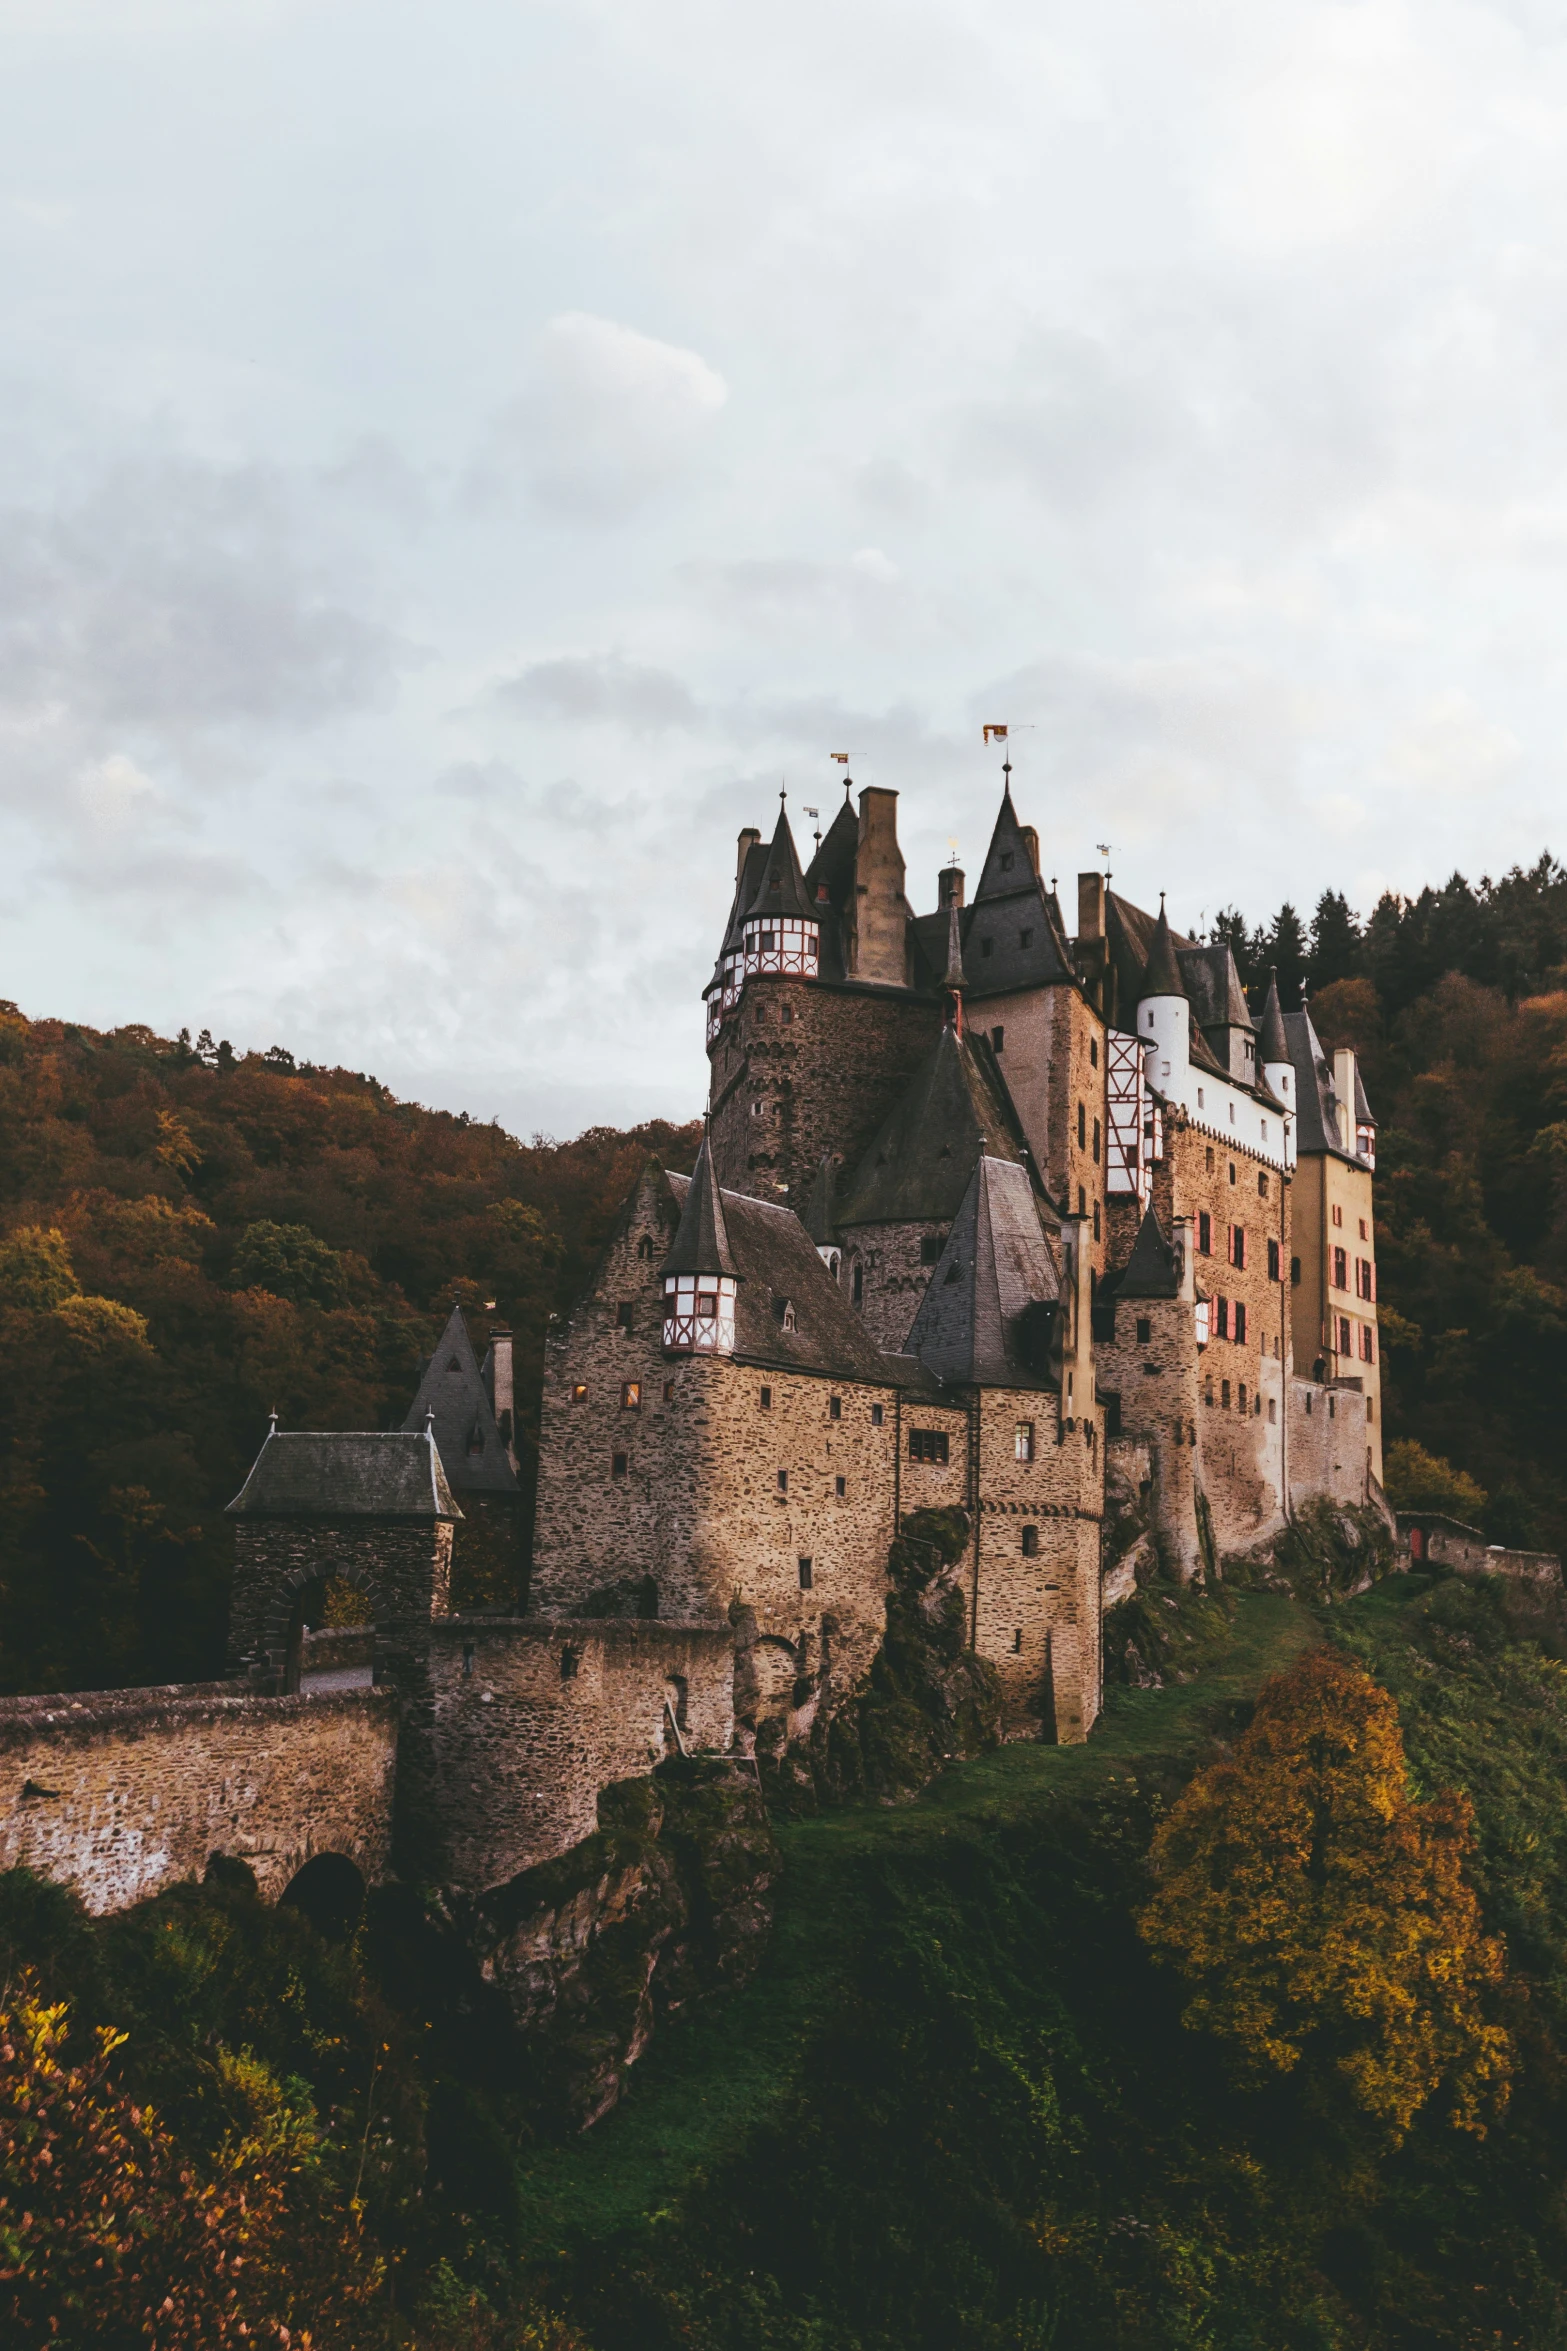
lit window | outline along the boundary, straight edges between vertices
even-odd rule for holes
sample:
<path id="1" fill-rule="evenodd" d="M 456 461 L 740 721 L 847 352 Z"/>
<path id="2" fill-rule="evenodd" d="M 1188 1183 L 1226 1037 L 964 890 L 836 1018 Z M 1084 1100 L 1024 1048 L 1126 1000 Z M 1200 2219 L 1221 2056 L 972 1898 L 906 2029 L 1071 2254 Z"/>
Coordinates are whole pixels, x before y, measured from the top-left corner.
<path id="1" fill-rule="evenodd" d="M 673 1400 L 675 1395 L 675 1382 L 672 1378 L 663 1382 L 663 1401 L 667 1403 Z"/>
<path id="2" fill-rule="evenodd" d="M 623 1409 L 640 1409 L 641 1401 L 641 1383 L 632 1381 L 623 1383 L 621 1389 L 621 1404 Z"/>
<path id="3" fill-rule="evenodd" d="M 585 1401 L 588 1391 L 586 1383 L 575 1383 L 571 1389 L 571 1403 L 576 1404 Z"/>
<path id="4" fill-rule="evenodd" d="M 1018 1421 L 1015 1427 L 1015 1458 L 1020 1462 L 1032 1462 L 1035 1457 L 1035 1424 L 1031 1421 Z"/>

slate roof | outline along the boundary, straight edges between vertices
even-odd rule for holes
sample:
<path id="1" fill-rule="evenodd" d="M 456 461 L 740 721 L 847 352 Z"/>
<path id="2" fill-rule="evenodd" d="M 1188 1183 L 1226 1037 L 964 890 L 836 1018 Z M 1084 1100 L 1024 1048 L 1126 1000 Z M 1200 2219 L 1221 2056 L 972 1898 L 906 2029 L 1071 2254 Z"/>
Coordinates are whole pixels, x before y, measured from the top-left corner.
<path id="1" fill-rule="evenodd" d="M 1023 1163 L 1022 1137 L 1009 1103 L 1005 1103 L 969 1042 L 950 1023 L 922 1062 L 859 1165 L 836 1214 L 840 1228 L 875 1223 L 946 1221 L 956 1214 L 982 1148 L 997 1158 Z"/>
<path id="2" fill-rule="evenodd" d="M 418 1391 L 402 1425 L 405 1432 L 423 1432 L 427 1413 L 433 1413 L 435 1438 L 449 1484 L 458 1493 L 516 1496 L 519 1484 L 495 1420 L 492 1397 L 471 1344 L 461 1310 L 454 1308 L 437 1346 L 424 1369 Z"/>
<path id="3" fill-rule="evenodd" d="M 841 1162 L 837 1155 L 828 1153 L 823 1156 L 815 1172 L 802 1221 L 814 1245 L 820 1248 L 834 1246 L 838 1239 L 838 1214 L 836 1202 L 836 1177 Z"/>
<path id="4" fill-rule="evenodd" d="M 1296 1141 L 1298 1153 L 1330 1153 L 1362 1166 L 1366 1164 L 1355 1151 L 1345 1152 L 1339 1140 L 1331 1058 L 1323 1050 L 1307 1009 L 1282 1015 L 1282 1023 L 1296 1077 Z M 1357 1094 L 1354 1123 L 1373 1124 L 1357 1064 Z"/>
<path id="5" fill-rule="evenodd" d="M 804 882 L 785 810 L 781 807 L 775 834 L 763 860 L 757 889 L 745 915 L 746 922 L 766 917 L 817 920 L 806 895 Z"/>
<path id="6" fill-rule="evenodd" d="M 833 1280 L 799 1218 L 789 1209 L 725 1190 L 720 1198 L 737 1281 L 735 1358 L 779 1368 L 888 1385 L 905 1384 L 913 1374 L 882 1354 Z M 696 1179 L 669 1173 L 666 1180 L 683 1213 Z M 795 1328 L 785 1329 L 779 1317 L 786 1301 L 794 1308 Z"/>
<path id="7" fill-rule="evenodd" d="M 858 817 L 847 796 L 816 850 L 803 881 L 804 893 L 812 914 L 820 926 L 818 971 L 821 978 L 839 981 L 847 976 L 843 936 L 846 915 L 853 902 L 859 833 Z"/>
<path id="8" fill-rule="evenodd" d="M 1160 912 L 1151 935 L 1147 959 L 1138 990 L 1138 1000 L 1161 997 L 1181 997 L 1187 994 L 1181 967 L 1173 950 L 1171 930 L 1162 900 Z"/>
<path id="9" fill-rule="evenodd" d="M 1180 1266 L 1177 1251 L 1164 1234 L 1152 1206 L 1146 1210 L 1131 1254 L 1123 1268 L 1111 1275 L 1103 1286 L 1102 1295 L 1107 1298 L 1174 1298 L 1180 1294 Z"/>
<path id="10" fill-rule="evenodd" d="M 758 889 L 768 852 L 758 839 L 751 844 L 740 866 L 730 913 L 708 990 L 720 984 L 725 956 L 741 948 L 746 912 Z"/>
<path id="11" fill-rule="evenodd" d="M 680 1180 L 686 1184 L 679 1225 L 661 1272 L 736 1276 L 740 1272 L 730 1248 L 725 1198 L 716 1181 L 708 1139 L 705 1133 L 692 1178 Z"/>
<path id="12" fill-rule="evenodd" d="M 1244 994 L 1232 950 L 1226 942 L 1180 950 L 1177 959 L 1181 978 L 1197 1022 L 1205 1029 L 1214 1026 L 1232 1026 L 1250 1030 L 1255 1026 Z"/>
<path id="13" fill-rule="evenodd" d="M 1261 1065 L 1286 1063 L 1291 1058 L 1283 1022 L 1277 986 L 1276 969 L 1270 969 L 1268 994 L 1264 1005 L 1257 1059 Z"/>
<path id="14" fill-rule="evenodd" d="M 974 1167 L 941 1259 L 933 1273 L 905 1345 L 941 1382 L 1048 1389 L 1058 1384 L 1047 1369 L 1053 1308 L 1059 1296 L 1060 1278 L 1026 1169 L 1016 1163 L 986 1156 Z"/>
<path id="15" fill-rule="evenodd" d="M 460 1519 L 462 1515 L 450 1489 L 437 1448 L 426 1432 L 282 1432 L 272 1429 L 238 1496 L 227 1506 L 228 1514 L 257 1517 L 396 1518 Z"/>

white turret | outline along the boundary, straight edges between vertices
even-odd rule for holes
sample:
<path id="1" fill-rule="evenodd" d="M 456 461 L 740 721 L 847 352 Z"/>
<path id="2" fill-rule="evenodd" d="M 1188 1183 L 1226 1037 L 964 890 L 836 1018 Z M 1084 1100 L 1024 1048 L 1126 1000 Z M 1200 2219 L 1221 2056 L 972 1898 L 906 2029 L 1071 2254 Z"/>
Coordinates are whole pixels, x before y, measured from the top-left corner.
<path id="1" fill-rule="evenodd" d="M 1175 957 L 1162 895 L 1161 908 L 1139 994 L 1136 1031 L 1144 1048 L 1146 1081 L 1163 1097 L 1184 1101 L 1190 1072 L 1190 1006 Z"/>

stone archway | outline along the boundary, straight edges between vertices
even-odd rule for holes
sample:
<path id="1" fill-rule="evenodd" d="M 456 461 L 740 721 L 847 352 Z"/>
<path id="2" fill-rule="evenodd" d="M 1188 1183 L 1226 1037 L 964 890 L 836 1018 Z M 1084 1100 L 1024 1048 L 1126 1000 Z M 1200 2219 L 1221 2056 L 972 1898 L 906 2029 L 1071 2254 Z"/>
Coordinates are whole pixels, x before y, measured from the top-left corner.
<path id="1" fill-rule="evenodd" d="M 298 1692 L 303 1631 L 315 1628 L 311 1610 L 322 1606 L 327 1586 L 340 1582 L 361 1594 L 368 1606 L 371 1625 L 378 1626 L 384 1618 L 384 1601 L 375 1578 L 356 1558 L 332 1558 L 330 1545 L 322 1545 L 324 1556 L 300 1562 L 278 1579 L 268 1597 L 262 1624 L 262 1647 L 274 1671 L 280 1674 L 285 1695 Z"/>
<path id="2" fill-rule="evenodd" d="M 328 1852 L 314 1855 L 294 1875 L 280 1898 L 280 1905 L 300 1912 L 326 1941 L 341 1943 L 351 1940 L 363 1916 L 366 1887 L 364 1877 L 356 1865 L 344 1855 Z"/>

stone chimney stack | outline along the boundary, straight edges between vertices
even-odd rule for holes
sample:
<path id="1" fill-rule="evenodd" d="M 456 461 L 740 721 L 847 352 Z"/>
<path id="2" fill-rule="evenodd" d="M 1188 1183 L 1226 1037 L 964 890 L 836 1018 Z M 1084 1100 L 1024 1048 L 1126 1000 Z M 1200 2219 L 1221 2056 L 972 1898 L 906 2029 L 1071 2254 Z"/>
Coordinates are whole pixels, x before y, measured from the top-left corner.
<path id="1" fill-rule="evenodd" d="M 514 1431 L 515 1425 L 514 1398 L 513 1334 L 507 1326 L 493 1326 L 490 1332 L 492 1383 L 492 1406 L 499 1433 L 515 1472 L 517 1465 Z"/>
<path id="2" fill-rule="evenodd" d="M 962 869 L 955 866 L 948 866 L 941 869 L 938 875 L 938 911 L 945 913 L 954 900 L 961 909 L 965 903 L 966 878 Z"/>
<path id="3" fill-rule="evenodd" d="M 1106 876 L 1096 869 L 1091 872 L 1080 872 L 1078 876 L 1078 939 L 1080 944 L 1102 941 L 1106 934 Z"/>
<path id="4" fill-rule="evenodd" d="M 737 889 L 744 870 L 749 851 L 759 843 L 761 837 L 758 829 L 749 827 L 741 830 L 738 836 L 736 879 Z"/>
<path id="5" fill-rule="evenodd" d="M 1027 824 L 1020 824 L 1018 830 L 1037 879 L 1040 872 L 1040 855 L 1038 835 L 1036 828 Z"/>
<path id="6" fill-rule="evenodd" d="M 1356 1148 L 1356 1129 L 1357 1055 L 1354 1048 L 1347 1047 L 1334 1050 L 1332 1058 L 1334 1092 L 1337 1098 L 1337 1113 L 1340 1147 L 1347 1153 L 1353 1155 Z"/>
<path id="7" fill-rule="evenodd" d="M 855 866 L 853 978 L 900 987 L 907 985 L 907 905 L 904 892 L 905 868 L 896 833 L 896 791 L 868 786 L 860 792 L 858 841 Z"/>

